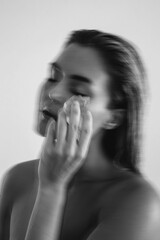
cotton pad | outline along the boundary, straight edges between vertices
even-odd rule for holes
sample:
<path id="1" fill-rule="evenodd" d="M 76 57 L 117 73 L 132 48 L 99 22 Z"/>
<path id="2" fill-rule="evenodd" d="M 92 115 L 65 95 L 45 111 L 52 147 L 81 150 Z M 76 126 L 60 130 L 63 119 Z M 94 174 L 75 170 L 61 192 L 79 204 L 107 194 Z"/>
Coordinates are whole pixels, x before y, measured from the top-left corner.
<path id="1" fill-rule="evenodd" d="M 71 98 L 67 100 L 64 104 L 64 107 L 63 107 L 66 114 L 66 120 L 69 125 L 69 117 L 71 110 L 71 105 L 73 102 L 74 101 L 78 101 L 80 105 L 80 109 L 82 113 L 83 112 L 83 108 L 86 107 L 90 100 L 90 98 L 88 97 L 76 96 L 72 96 Z"/>
<path id="2" fill-rule="evenodd" d="M 90 101 L 90 98 L 88 97 L 76 96 L 72 96 L 71 98 L 67 100 L 64 104 L 64 107 L 63 108 L 66 114 L 66 120 L 67 124 L 70 124 L 70 118 L 69 118 L 71 110 L 71 105 L 73 102 L 74 101 L 78 101 L 80 106 L 80 109 L 81 113 L 82 113 L 84 109 Z M 82 115 L 81 115 L 78 129 L 79 129 L 77 136 L 77 140 L 79 140 L 81 125 L 82 127 Z"/>

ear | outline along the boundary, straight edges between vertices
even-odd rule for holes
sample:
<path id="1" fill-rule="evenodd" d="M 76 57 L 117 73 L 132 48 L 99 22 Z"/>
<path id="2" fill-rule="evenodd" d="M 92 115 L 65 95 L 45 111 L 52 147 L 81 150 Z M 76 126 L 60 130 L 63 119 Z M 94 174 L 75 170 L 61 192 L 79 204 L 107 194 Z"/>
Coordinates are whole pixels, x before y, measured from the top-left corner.
<path id="1" fill-rule="evenodd" d="M 112 109 L 111 118 L 111 119 L 105 122 L 107 123 L 104 124 L 104 128 L 109 130 L 114 129 L 118 127 L 122 124 L 124 118 L 125 110 L 123 109 L 114 109 L 113 111 Z"/>

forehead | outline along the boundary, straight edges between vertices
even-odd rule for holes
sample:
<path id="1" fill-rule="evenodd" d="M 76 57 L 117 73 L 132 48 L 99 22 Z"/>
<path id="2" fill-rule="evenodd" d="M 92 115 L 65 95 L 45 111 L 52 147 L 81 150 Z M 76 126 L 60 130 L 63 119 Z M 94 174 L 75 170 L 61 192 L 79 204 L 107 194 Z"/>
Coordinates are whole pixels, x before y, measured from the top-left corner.
<path id="1" fill-rule="evenodd" d="M 99 54 L 96 50 L 90 47 L 84 47 L 80 45 L 76 44 L 70 44 L 69 46 L 64 49 L 63 50 L 57 58 L 56 61 L 61 68 L 65 73 L 66 75 L 70 75 L 74 74 L 83 76 L 89 78 L 93 83 L 94 84 L 106 84 L 106 81 L 108 81 L 109 76 L 107 73 L 106 67 L 103 61 L 103 60 Z"/>

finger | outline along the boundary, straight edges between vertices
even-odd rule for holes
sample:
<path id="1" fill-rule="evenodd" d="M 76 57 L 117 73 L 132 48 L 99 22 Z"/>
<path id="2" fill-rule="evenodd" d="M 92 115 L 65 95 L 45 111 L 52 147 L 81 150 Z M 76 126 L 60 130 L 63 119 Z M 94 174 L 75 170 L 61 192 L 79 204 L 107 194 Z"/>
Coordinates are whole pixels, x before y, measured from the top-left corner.
<path id="1" fill-rule="evenodd" d="M 49 146 L 50 145 L 54 143 L 54 139 L 56 139 L 56 123 L 54 119 L 50 119 L 47 125 L 46 130 L 46 142 Z"/>
<path id="2" fill-rule="evenodd" d="M 44 148 L 47 153 L 50 154 L 52 150 L 54 143 L 55 135 L 56 135 L 55 131 L 56 127 L 56 122 L 52 119 L 50 119 L 46 127 L 46 131 L 45 134 L 46 138 L 44 142 Z"/>
<path id="3" fill-rule="evenodd" d="M 77 153 L 76 155 L 81 159 L 85 158 L 88 152 L 90 142 L 92 135 L 93 121 L 92 116 L 90 111 L 86 110 L 83 113 L 82 120 L 82 124 L 80 134 L 79 140 L 79 144 L 77 149 Z"/>
<path id="4" fill-rule="evenodd" d="M 66 152 L 67 150 L 67 155 L 72 156 L 74 156 L 76 149 L 76 142 L 78 134 L 78 129 L 80 121 L 80 106 L 78 101 L 74 101 L 71 106 L 70 121 L 68 129 L 67 142 L 67 147 Z"/>
<path id="5" fill-rule="evenodd" d="M 59 112 L 58 118 L 57 129 L 57 141 L 56 148 L 58 153 L 62 153 L 64 148 L 64 145 L 66 141 L 67 127 L 66 119 L 66 115 L 63 109 L 62 108 Z"/>

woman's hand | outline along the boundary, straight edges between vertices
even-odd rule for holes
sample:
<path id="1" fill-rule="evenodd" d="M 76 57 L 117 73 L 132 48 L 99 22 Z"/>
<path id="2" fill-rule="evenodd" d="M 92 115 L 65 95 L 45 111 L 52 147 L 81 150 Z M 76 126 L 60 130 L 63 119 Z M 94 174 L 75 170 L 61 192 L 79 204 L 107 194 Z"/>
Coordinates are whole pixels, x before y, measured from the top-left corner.
<path id="1" fill-rule="evenodd" d="M 69 124 L 67 124 L 66 119 L 66 112 L 64 108 L 59 111 L 57 124 L 55 127 L 55 121 L 50 121 L 48 127 L 47 134 L 42 151 L 40 159 L 38 171 L 39 177 L 39 187 L 42 188 L 52 189 L 53 186 L 58 185 L 56 184 L 65 186 L 80 167 L 83 163 L 87 154 L 92 133 L 92 116 L 85 106 L 81 107 L 78 101 L 72 101 L 72 104 L 70 105 L 69 118 Z"/>

